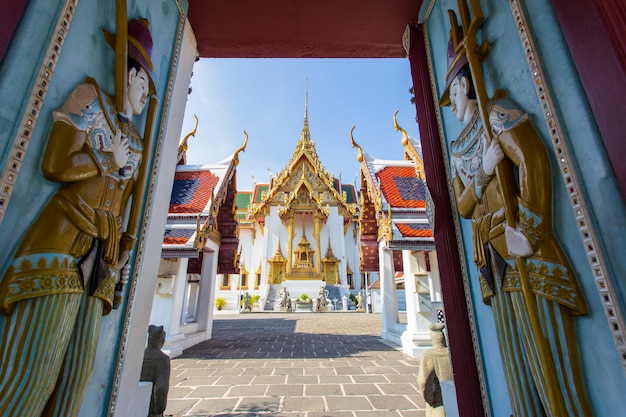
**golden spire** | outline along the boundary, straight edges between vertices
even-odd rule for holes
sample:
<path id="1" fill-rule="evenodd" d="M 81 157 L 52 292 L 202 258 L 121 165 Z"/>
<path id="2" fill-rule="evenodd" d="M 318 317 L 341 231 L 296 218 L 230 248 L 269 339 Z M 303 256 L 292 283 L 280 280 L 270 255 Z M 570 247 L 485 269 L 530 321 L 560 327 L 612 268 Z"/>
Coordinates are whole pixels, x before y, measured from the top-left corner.
<path id="1" fill-rule="evenodd" d="M 310 143 L 311 141 L 309 128 L 308 117 L 308 78 L 307 76 L 306 83 L 305 97 L 304 120 L 303 127 L 300 139 L 296 147 L 296 149 L 302 148 L 306 149 L 310 147 Z"/>
<path id="2" fill-rule="evenodd" d="M 304 126 L 307 130 L 308 128 L 308 76 L 306 79 L 305 102 L 304 121 Z"/>

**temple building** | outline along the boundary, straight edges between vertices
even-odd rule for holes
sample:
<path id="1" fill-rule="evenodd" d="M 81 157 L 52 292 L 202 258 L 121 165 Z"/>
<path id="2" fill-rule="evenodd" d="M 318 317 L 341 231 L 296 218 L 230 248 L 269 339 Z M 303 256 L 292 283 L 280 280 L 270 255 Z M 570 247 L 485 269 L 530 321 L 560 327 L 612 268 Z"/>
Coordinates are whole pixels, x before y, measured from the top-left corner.
<path id="1" fill-rule="evenodd" d="M 307 111 L 305 107 L 304 124 L 292 156 L 285 167 L 266 184 L 256 184 L 253 191 L 239 191 L 237 195 L 237 216 L 239 223 L 239 274 L 218 273 L 216 285 L 216 297 L 226 299 L 226 310 L 238 310 L 245 295 L 258 296 L 258 304 L 251 307 L 260 310 L 279 310 L 280 293 L 286 291 L 295 312 L 295 300 L 306 294 L 312 301 L 311 309 L 316 309 L 316 303 L 322 291 L 327 291 L 326 296 L 329 300 L 334 300 L 327 309 L 350 309 L 350 295 L 364 290 L 366 284 L 361 275 L 358 246 L 359 242 L 359 211 L 354 185 L 342 184 L 324 167 L 317 154 L 309 129 Z"/>
<path id="2" fill-rule="evenodd" d="M 163 325 L 166 335 L 164 349 L 172 357 L 178 356 L 186 349 L 211 337 L 214 295 L 212 284 L 217 273 L 226 274 L 236 274 L 238 240 L 237 233 L 237 224 L 234 214 L 236 187 L 236 169 L 239 153 L 245 150 L 247 137 L 243 145 L 226 159 L 216 163 L 200 165 L 186 165 L 187 140 L 195 134 L 195 129 L 180 142 L 177 162 L 164 236 L 157 281 L 150 319 L 151 324 Z"/>
<path id="3" fill-rule="evenodd" d="M 626 256 L 626 150 L 622 122 L 626 117 L 626 19 L 622 2 L 606 0 L 398 1 L 295 2 L 271 1 L 130 0 L 117 2 L 64 0 L 20 0 L 5 8 L 0 29 L 0 235 L 5 237 L 0 259 L 1 276 L 12 277 L 23 246 L 45 242 L 39 235 L 59 243 L 75 277 L 83 260 L 89 265 L 99 239 L 106 239 L 107 263 L 119 270 L 117 285 L 108 274 L 101 294 L 113 308 L 93 321 L 93 349 L 79 349 L 85 360 L 67 362 L 86 379 L 51 376 L 50 381 L 83 382 L 84 396 L 74 399 L 80 415 L 129 417 L 147 414 L 152 388 L 139 380 L 149 324 L 164 310 L 171 351 L 209 336 L 216 293 L 232 296 L 236 309 L 244 289 L 263 297 L 266 310 L 304 293 L 316 298 L 322 287 L 336 289 L 337 307 L 344 309 L 343 297 L 379 282 L 385 337 L 395 337 L 401 327 L 391 309 L 393 289 L 402 280 L 407 294 L 410 277 L 439 274 L 454 381 L 442 398 L 448 415 L 464 416 L 623 415 L 626 404 L 626 290 Z M 413 236 L 424 212 L 404 210 L 386 174 L 406 167 L 390 163 L 373 171 L 363 163 L 360 200 L 323 168 L 310 141 L 307 119 L 292 160 L 280 174 L 246 194 L 237 192 L 234 174 L 237 154 L 220 166 L 178 167 L 177 153 L 194 64 L 200 58 L 379 58 L 408 59 L 427 186 L 436 210 L 436 221 L 428 220 L 437 251 L 436 262 L 422 236 Z M 19 395 L 0 395 L 6 402 L 29 395 L 44 404 L 52 391 L 24 385 L 22 381 L 47 384 L 42 372 L 26 371 L 29 367 L 48 368 L 50 358 L 39 347 L 66 346 L 66 336 L 77 330 L 43 332 L 46 322 L 62 326 L 54 317 L 70 317 L 68 303 L 59 303 L 37 319 L 20 313 L 31 304 L 32 293 L 54 283 L 68 285 L 59 296 L 94 295 L 81 279 L 67 280 L 63 271 L 38 280 L 25 259 L 29 277 L 23 286 L 2 278 L 4 313 L 0 315 L 0 327 L 12 319 L 32 340 L 14 344 L 3 338 L 2 351 L 31 352 L 11 363 L 0 388 L 21 389 Z M 106 136 L 98 132 L 57 135 L 59 126 L 78 132 L 95 113 L 107 131 L 127 122 L 127 62 L 130 49 L 149 79 L 149 96 L 131 118 L 135 137 L 133 176 L 119 171 Z M 514 165 L 539 160 L 539 168 L 509 170 L 479 171 L 480 145 L 478 129 L 507 141 L 506 160 Z M 48 227 L 61 219 L 47 210 L 52 199 L 62 202 L 67 229 L 80 222 L 81 238 L 74 241 Z M 52 181 L 42 168 L 42 157 L 54 155 L 72 171 Z M 506 236 L 511 242 L 498 249 L 511 269 L 483 267 Z M 505 207 L 489 212 L 498 199 L 482 200 L 504 183 Z M 472 102 L 463 115 L 450 97 Z M 420 340 L 411 322 L 403 340 Z M 485 140 L 491 162 L 500 153 Z M 70 190 L 77 190 L 70 201 L 55 199 Z M 183 196 L 203 199 L 191 208 Z M 556 277 L 567 276 L 572 286 L 565 288 Z M 405 146 L 416 168 L 422 162 Z M 529 182 L 519 174 L 545 175 Z M 111 211 L 109 195 L 120 196 Z M 493 234 L 485 218 L 495 217 Z M 527 197 L 541 197 L 541 204 L 530 203 Z M 17 415 L 39 415 L 26 408 Z M 58 138 L 75 143 L 58 146 Z M 437 290 L 428 296 L 436 303 Z"/>
<path id="4" fill-rule="evenodd" d="M 359 146 L 351 133 L 352 146 L 357 149 L 357 159 L 361 166 L 360 179 L 361 270 L 365 273 L 375 274 L 380 278 L 368 286 L 368 294 L 373 312 L 381 314 L 382 326 L 382 338 L 402 347 L 403 352 L 413 357 L 421 355 L 425 349 L 431 347 L 429 324 L 444 319 L 440 280 L 433 232 L 434 208 L 427 189 L 419 142 L 411 137 L 398 125 L 394 114 L 395 129 L 402 132 L 402 144 L 405 150 L 403 160 L 383 160 L 370 155 Z M 406 312 L 406 321 L 400 319 L 399 311 Z"/>

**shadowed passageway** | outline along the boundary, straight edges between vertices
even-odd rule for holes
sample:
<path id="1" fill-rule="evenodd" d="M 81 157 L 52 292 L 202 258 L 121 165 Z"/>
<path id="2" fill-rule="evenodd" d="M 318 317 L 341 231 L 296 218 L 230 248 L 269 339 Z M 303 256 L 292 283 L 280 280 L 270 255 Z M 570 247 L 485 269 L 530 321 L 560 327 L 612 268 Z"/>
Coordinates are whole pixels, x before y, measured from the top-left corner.
<path id="1" fill-rule="evenodd" d="M 262 313 L 217 315 L 213 329 L 213 338 L 186 350 L 183 355 L 172 360 L 172 368 L 167 416 L 254 416 L 349 417 L 424 416 L 424 402 L 416 387 L 419 360 L 408 357 L 399 350 L 383 342 L 380 337 L 380 314 L 343 313 Z"/>

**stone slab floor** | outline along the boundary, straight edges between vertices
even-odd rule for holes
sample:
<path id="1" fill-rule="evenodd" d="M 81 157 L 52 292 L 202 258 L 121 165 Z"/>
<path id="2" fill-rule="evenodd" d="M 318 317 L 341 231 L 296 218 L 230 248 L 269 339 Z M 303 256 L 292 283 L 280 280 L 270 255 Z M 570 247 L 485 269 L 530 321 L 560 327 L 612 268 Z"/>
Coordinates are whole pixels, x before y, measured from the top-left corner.
<path id="1" fill-rule="evenodd" d="M 425 415 L 425 402 L 415 386 L 420 360 L 404 355 L 398 347 L 387 344 L 381 340 L 381 315 L 352 312 L 311 313 L 269 313 L 221 314 L 215 317 L 212 339 L 192 347 L 170 362 L 172 367 L 166 416 L 179 417 L 231 416 L 248 417 L 264 416 L 305 417 L 417 417 Z"/>

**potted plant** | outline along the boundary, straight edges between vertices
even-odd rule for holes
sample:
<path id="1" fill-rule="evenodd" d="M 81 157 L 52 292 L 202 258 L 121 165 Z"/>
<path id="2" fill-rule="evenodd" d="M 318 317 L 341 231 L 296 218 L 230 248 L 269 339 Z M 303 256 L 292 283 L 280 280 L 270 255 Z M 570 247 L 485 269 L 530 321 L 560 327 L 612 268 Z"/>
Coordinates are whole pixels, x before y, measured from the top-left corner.
<path id="1" fill-rule="evenodd" d="M 219 297 L 215 299 L 215 305 L 218 310 L 222 310 L 226 305 L 227 303 L 225 299 L 221 297 Z"/>
<path id="2" fill-rule="evenodd" d="M 312 299 L 305 293 L 303 293 L 296 301 L 296 311 L 312 311 Z"/>

